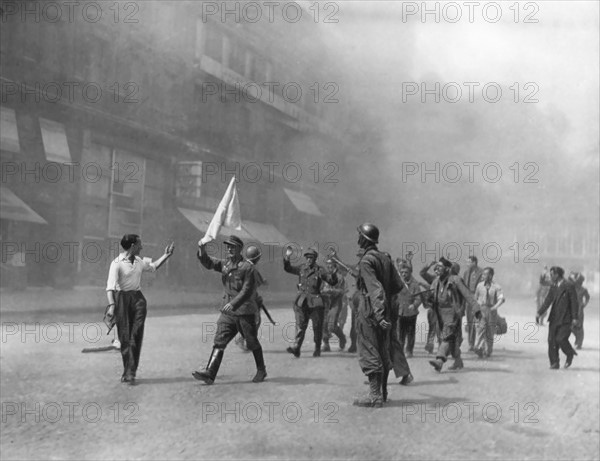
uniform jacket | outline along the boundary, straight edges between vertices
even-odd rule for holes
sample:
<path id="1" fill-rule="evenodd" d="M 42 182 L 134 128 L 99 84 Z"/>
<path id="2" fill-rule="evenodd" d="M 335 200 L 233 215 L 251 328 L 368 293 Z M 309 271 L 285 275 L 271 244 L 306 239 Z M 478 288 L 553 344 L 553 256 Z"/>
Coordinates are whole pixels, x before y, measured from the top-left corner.
<path id="1" fill-rule="evenodd" d="M 221 273 L 224 290 L 223 299 L 223 306 L 230 302 L 233 311 L 230 315 L 255 315 L 258 311 L 258 306 L 256 300 L 256 270 L 253 264 L 243 259 L 237 261 L 233 261 L 229 259 L 223 260 L 210 257 L 203 248 L 198 254 L 201 263 L 204 267 Z"/>
<path id="2" fill-rule="evenodd" d="M 333 301 L 343 296 L 346 292 L 346 280 L 342 277 L 337 277 L 338 281 L 334 286 L 326 282 L 323 283 L 321 291 L 322 296 L 328 297 L 329 299 Z"/>
<path id="3" fill-rule="evenodd" d="M 552 308 L 548 318 L 549 324 L 571 324 L 572 320 L 578 320 L 579 305 L 575 288 L 573 283 L 564 279 L 560 286 L 552 285 L 550 290 L 538 312 L 541 316 L 551 305 Z"/>
<path id="4" fill-rule="evenodd" d="M 420 293 L 421 291 L 420 287 L 417 281 L 413 276 L 410 281 L 406 283 L 408 287 L 408 292 L 405 288 L 395 296 L 395 304 L 394 309 L 395 311 L 397 306 L 398 315 L 404 317 L 413 317 L 418 315 L 418 307 L 421 305 L 422 301 Z M 409 309 L 410 304 L 414 306 L 414 309 Z"/>
<path id="5" fill-rule="evenodd" d="M 392 300 L 394 296 L 402 290 L 403 286 L 400 276 L 393 264 L 390 257 L 379 251 L 375 245 L 366 248 L 358 264 L 358 270 L 357 287 L 361 293 L 367 296 L 370 301 L 366 306 L 370 306 L 364 314 L 367 319 L 373 320 L 378 324 L 383 320 L 391 321 L 392 311 Z"/>
<path id="6" fill-rule="evenodd" d="M 325 307 L 323 301 L 321 294 L 321 288 L 324 281 L 332 285 L 336 285 L 338 281 L 337 275 L 328 273 L 324 268 L 315 263 L 312 268 L 305 264 L 297 266 L 292 265 L 289 259 L 284 259 L 284 270 L 289 273 L 299 276 L 298 293 L 294 302 L 296 306 L 301 307 L 306 299 L 309 308 Z"/>
<path id="7" fill-rule="evenodd" d="M 466 269 L 463 275 L 462 279 L 464 283 L 467 287 L 471 293 L 474 293 L 478 285 L 482 280 L 483 271 L 480 267 L 476 266 L 475 267 Z"/>
<path id="8" fill-rule="evenodd" d="M 431 284 L 431 290 L 428 294 L 427 298 L 433 309 L 440 315 L 440 311 L 451 308 L 455 314 L 460 316 L 464 315 L 464 301 L 470 305 L 473 310 L 473 315 L 480 311 L 480 307 L 471 293 L 461 278 L 455 275 L 448 275 L 445 283 L 441 281 L 439 277 L 436 277 Z"/>

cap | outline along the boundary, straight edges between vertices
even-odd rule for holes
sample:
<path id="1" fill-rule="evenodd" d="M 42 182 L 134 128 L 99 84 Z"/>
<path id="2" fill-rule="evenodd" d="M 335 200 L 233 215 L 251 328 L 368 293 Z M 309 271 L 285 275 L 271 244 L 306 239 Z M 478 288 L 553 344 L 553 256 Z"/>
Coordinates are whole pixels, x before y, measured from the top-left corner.
<path id="1" fill-rule="evenodd" d="M 315 258 L 319 257 L 318 256 L 318 252 L 313 248 L 309 248 L 304 252 L 304 256 L 312 256 Z"/>
<path id="2" fill-rule="evenodd" d="M 229 236 L 224 242 L 225 245 L 236 246 L 243 247 L 244 245 L 242 240 L 238 237 L 234 235 Z"/>
<path id="3" fill-rule="evenodd" d="M 439 262 L 440 263 L 446 267 L 450 269 L 452 268 L 452 262 L 451 262 L 445 258 L 444 257 L 440 257 Z"/>

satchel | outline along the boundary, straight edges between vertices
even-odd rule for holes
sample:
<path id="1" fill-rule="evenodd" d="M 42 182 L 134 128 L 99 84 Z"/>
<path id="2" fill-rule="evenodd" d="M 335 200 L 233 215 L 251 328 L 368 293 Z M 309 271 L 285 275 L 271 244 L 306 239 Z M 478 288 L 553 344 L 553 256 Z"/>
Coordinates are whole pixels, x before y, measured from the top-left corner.
<path id="1" fill-rule="evenodd" d="M 502 317 L 499 315 L 497 315 L 497 320 L 495 324 L 495 333 L 498 335 L 502 335 L 507 333 L 508 327 L 507 323 L 506 318 Z"/>

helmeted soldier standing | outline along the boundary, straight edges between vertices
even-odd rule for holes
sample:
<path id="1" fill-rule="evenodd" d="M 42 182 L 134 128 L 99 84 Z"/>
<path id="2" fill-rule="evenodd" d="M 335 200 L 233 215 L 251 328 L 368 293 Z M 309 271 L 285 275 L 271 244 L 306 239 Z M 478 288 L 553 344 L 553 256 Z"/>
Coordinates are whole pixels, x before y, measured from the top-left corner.
<path id="1" fill-rule="evenodd" d="M 197 255 L 201 263 L 205 268 L 214 270 L 222 274 L 222 282 L 224 287 L 223 304 L 220 315 L 217 321 L 217 331 L 215 336 L 213 349 L 205 371 L 196 371 L 192 373 L 195 378 L 209 384 L 213 384 L 217 374 L 227 345 L 235 337 L 238 332 L 244 336 L 248 349 L 252 351 L 256 362 L 257 372 L 252 381 L 261 383 L 266 378 L 267 374 L 261 345 L 257 337 L 256 315 L 258 311 L 258 306 L 256 300 L 256 270 L 253 264 L 242 257 L 243 241 L 238 237 L 233 235 L 224 242 L 228 251 L 228 258 L 224 260 L 216 259 L 209 256 L 206 251 L 205 246 L 201 244 Z"/>
<path id="2" fill-rule="evenodd" d="M 324 303 L 321 294 L 322 283 L 326 282 L 334 286 L 339 282 L 336 274 L 337 268 L 330 274 L 315 262 L 319 253 L 314 249 L 310 248 L 303 254 L 307 262 L 299 266 L 291 265 L 290 258 L 293 250 L 288 246 L 283 260 L 285 271 L 299 276 L 298 293 L 294 303 L 294 310 L 296 322 L 296 332 L 294 345 L 286 349 L 296 357 L 300 356 L 301 347 L 304 340 L 309 318 L 312 322 L 314 334 L 315 349 L 313 355 L 318 358 L 321 354 L 321 345 L 323 333 L 324 311 Z"/>
<path id="3" fill-rule="evenodd" d="M 359 233 L 358 242 L 359 247 L 364 250 L 363 254 L 358 264 L 357 288 L 359 292 L 358 298 L 357 321 L 359 364 L 364 374 L 368 377 L 370 390 L 368 396 L 354 401 L 354 405 L 365 407 L 381 407 L 385 397 L 385 381 L 392 366 L 390 342 L 392 306 L 392 297 L 401 290 L 403 285 L 390 257 L 378 250 L 379 229 L 371 223 L 365 223 L 357 228 Z"/>
<path id="4" fill-rule="evenodd" d="M 249 245 L 245 251 L 245 259 L 255 267 L 255 278 L 257 291 L 259 287 L 267 284 L 267 281 L 263 277 L 257 267 L 256 267 L 262 256 L 260 249 L 254 245 Z M 260 310 L 264 308 L 264 301 L 261 295 L 256 291 L 255 299 L 259 308 L 255 315 L 256 326 L 258 331 L 260 330 L 261 322 L 261 315 Z M 248 350 L 245 339 L 241 331 L 234 341 L 243 351 L 248 352 Z"/>
<path id="5" fill-rule="evenodd" d="M 449 368 L 454 369 L 463 369 L 463 363 L 461 357 L 460 345 L 462 338 L 461 325 L 462 321 L 464 302 L 469 306 L 474 317 L 481 311 L 480 307 L 467 287 L 459 276 L 451 274 L 452 263 L 446 259 L 442 257 L 436 265 L 434 270 L 437 276 L 433 281 L 427 299 L 437 317 L 442 341 L 438 349 L 435 360 L 431 360 L 430 364 L 439 372 L 450 354 L 454 357 L 454 364 Z"/>

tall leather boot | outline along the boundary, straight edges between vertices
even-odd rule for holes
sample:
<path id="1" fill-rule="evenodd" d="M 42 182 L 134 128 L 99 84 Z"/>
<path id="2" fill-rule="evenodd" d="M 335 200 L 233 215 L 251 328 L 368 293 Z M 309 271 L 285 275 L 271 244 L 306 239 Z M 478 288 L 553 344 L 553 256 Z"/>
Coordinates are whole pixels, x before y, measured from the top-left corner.
<path id="1" fill-rule="evenodd" d="M 218 372 L 224 354 L 224 350 L 216 348 L 213 348 L 212 352 L 207 365 L 205 371 L 194 371 L 192 374 L 195 379 L 202 381 L 209 385 L 213 384 Z"/>
<path id="2" fill-rule="evenodd" d="M 381 387 L 382 391 L 382 401 L 383 403 L 387 402 L 388 391 L 387 386 L 388 381 L 389 371 L 384 369 L 384 371 L 382 375 L 382 383 Z"/>
<path id="3" fill-rule="evenodd" d="M 370 390 L 368 395 L 362 398 L 355 399 L 353 405 L 361 407 L 373 407 L 378 408 L 382 407 L 383 400 L 381 391 L 382 385 L 382 377 L 383 373 L 373 373 L 368 376 L 369 380 L 369 384 Z"/>
<path id="4" fill-rule="evenodd" d="M 264 361 L 263 353 L 262 348 L 260 348 L 252 351 L 253 353 L 257 369 L 256 374 L 252 380 L 255 383 L 263 382 L 267 375 L 266 367 Z"/>

